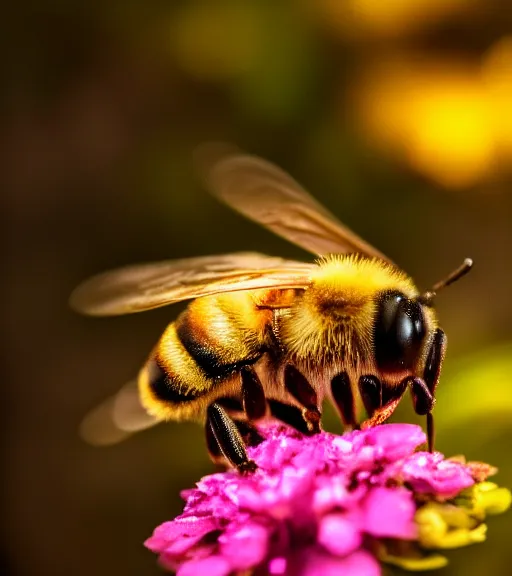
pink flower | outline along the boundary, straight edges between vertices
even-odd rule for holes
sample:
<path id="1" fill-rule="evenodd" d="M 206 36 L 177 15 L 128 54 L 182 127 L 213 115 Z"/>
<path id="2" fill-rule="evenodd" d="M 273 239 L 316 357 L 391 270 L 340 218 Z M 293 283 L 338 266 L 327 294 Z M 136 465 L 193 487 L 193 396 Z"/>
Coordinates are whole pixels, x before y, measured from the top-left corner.
<path id="1" fill-rule="evenodd" d="M 439 453 L 417 452 L 409 457 L 401 466 L 400 472 L 402 480 L 411 485 L 415 492 L 426 493 L 437 495 L 438 499 L 446 499 L 451 498 L 458 494 L 462 488 L 472 485 L 473 481 L 470 469 L 457 462 L 445 460 L 443 454 Z"/>
<path id="2" fill-rule="evenodd" d="M 159 556 L 160 564 L 181 576 L 223 576 L 252 573 L 257 574 L 309 576 L 342 574 L 346 576 L 378 576 L 381 572 L 378 551 L 384 543 L 403 541 L 414 544 L 419 536 L 414 514 L 428 496 L 441 501 L 454 496 L 475 483 L 468 465 L 444 459 L 441 453 L 414 452 L 426 439 L 420 427 L 406 424 L 388 424 L 339 436 L 323 432 L 309 437 L 282 425 L 274 425 L 262 430 L 265 439 L 260 445 L 249 449 L 250 456 L 259 466 L 254 474 L 243 475 L 233 470 L 204 477 L 195 488 L 184 492 L 185 510 L 180 516 L 159 526 L 144 544 Z"/>

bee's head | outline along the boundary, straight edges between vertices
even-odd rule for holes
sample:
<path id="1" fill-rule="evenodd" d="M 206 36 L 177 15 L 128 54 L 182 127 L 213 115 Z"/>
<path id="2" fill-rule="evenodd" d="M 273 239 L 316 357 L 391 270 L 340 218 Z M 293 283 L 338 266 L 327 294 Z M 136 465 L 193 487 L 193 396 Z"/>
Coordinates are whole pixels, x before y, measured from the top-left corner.
<path id="1" fill-rule="evenodd" d="M 439 290 L 453 283 L 467 273 L 472 268 L 472 260 L 466 259 L 464 263 L 443 280 L 434 285 L 432 289 L 414 298 L 409 298 L 402 292 L 395 290 L 385 291 L 379 294 L 377 302 L 377 311 L 374 327 L 374 342 L 377 365 L 382 371 L 395 373 L 413 369 L 417 363 L 424 348 L 424 344 L 436 326 L 436 321 L 433 309 L 434 298 Z"/>

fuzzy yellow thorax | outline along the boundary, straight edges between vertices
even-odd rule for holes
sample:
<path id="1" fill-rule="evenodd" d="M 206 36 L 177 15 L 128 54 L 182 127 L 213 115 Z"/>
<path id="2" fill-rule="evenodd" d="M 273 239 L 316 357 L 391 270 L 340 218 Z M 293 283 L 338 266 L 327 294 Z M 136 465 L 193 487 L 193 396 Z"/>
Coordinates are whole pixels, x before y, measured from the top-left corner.
<path id="1" fill-rule="evenodd" d="M 368 356 L 372 345 L 372 335 L 378 295 L 386 290 L 397 290 L 410 298 L 417 295 L 417 289 L 407 275 L 383 260 L 366 258 L 359 255 L 333 255 L 319 259 L 318 268 L 311 274 L 311 284 L 305 291 L 303 296 L 283 319 L 282 336 L 283 341 L 293 355 L 299 358 L 315 357 L 320 360 L 330 354 L 340 353 L 353 359 Z"/>

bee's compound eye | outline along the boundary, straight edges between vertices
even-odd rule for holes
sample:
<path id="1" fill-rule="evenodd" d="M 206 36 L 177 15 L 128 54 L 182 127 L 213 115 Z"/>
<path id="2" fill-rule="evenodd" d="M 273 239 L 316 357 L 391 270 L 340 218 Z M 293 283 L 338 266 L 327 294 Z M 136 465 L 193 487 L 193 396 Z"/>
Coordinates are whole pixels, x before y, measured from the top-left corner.
<path id="1" fill-rule="evenodd" d="M 426 331 L 423 311 L 419 303 L 398 292 L 386 292 L 378 299 L 378 309 L 374 329 L 374 340 L 376 360 L 379 368 L 385 371 L 400 371 L 411 368 L 418 357 Z"/>

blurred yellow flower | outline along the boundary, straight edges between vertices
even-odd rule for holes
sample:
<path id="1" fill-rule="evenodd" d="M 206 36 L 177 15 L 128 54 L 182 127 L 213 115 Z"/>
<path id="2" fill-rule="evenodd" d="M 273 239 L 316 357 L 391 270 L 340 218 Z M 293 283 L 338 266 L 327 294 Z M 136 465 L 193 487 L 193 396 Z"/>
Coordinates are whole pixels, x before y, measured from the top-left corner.
<path id="1" fill-rule="evenodd" d="M 512 40 L 505 40 L 494 47 L 482 62 L 472 63 L 455 60 L 435 60 L 416 55 L 389 59 L 369 67 L 355 92 L 355 104 L 359 112 L 359 123 L 368 140 L 385 149 L 394 151 L 405 158 L 413 168 L 447 188 L 462 189 L 480 183 L 504 166 L 504 160 L 509 161 L 512 154 L 512 116 L 506 113 L 512 100 Z"/>
<path id="2" fill-rule="evenodd" d="M 446 557 L 439 554 L 433 554 L 416 557 L 403 557 L 390 554 L 383 550 L 383 551 L 379 553 L 379 558 L 384 562 L 388 564 L 402 568 L 408 571 L 422 571 L 434 570 L 442 568 L 448 564 L 448 560 Z"/>
<path id="3" fill-rule="evenodd" d="M 484 541 L 488 526 L 480 523 L 467 512 L 451 504 L 430 502 L 418 510 L 415 519 L 419 529 L 419 540 L 422 547 L 426 549 L 450 549 Z"/>
<path id="4" fill-rule="evenodd" d="M 484 519 L 487 514 L 494 515 L 503 513 L 509 509 L 512 501 L 512 496 L 510 491 L 506 488 L 500 487 L 492 482 L 486 481 L 479 483 L 464 491 L 455 499 L 455 503 L 466 508 L 474 518 Z"/>

